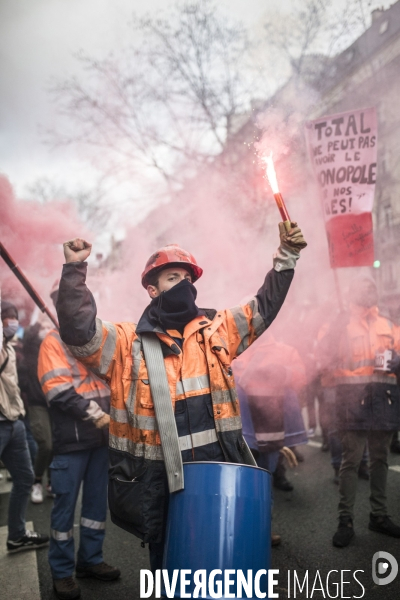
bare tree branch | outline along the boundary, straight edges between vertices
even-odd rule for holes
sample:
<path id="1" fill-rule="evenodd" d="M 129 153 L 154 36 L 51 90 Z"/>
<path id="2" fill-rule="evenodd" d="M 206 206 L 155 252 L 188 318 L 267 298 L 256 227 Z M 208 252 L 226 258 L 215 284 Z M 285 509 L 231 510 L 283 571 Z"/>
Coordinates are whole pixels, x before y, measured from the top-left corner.
<path id="1" fill-rule="evenodd" d="M 265 84 L 258 71 L 250 67 L 252 46 L 246 31 L 240 23 L 232 22 L 219 12 L 217 5 L 211 0 L 185 1 L 161 18 L 148 17 L 134 20 L 133 27 L 136 45 L 117 56 L 112 55 L 100 60 L 81 55 L 76 56 L 84 72 L 84 77 L 54 82 L 50 91 L 64 121 L 63 129 L 47 132 L 47 141 L 55 147 L 77 145 L 85 147 L 96 160 L 107 163 L 106 171 L 122 176 L 142 166 L 158 174 L 170 190 L 186 176 L 178 171 L 183 162 L 189 171 L 205 163 L 222 151 L 228 138 L 232 133 L 236 115 L 249 111 L 251 98 L 261 94 Z"/>

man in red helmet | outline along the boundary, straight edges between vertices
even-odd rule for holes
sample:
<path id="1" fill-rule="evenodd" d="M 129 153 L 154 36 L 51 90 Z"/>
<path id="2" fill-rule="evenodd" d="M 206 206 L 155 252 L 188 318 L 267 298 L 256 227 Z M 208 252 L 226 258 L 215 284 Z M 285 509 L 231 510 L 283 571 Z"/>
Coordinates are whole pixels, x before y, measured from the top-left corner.
<path id="1" fill-rule="evenodd" d="M 85 283 L 87 265 L 85 261 L 91 251 L 91 244 L 79 238 L 64 243 L 65 264 L 61 278 L 57 306 L 61 337 L 75 356 L 109 383 L 111 391 L 109 508 L 113 522 L 149 543 L 152 570 L 161 568 L 164 534 L 169 493 L 184 488 L 182 462 L 195 461 L 211 461 L 256 464 L 242 434 L 239 405 L 231 366 L 232 360 L 254 342 L 272 322 L 283 304 L 292 279 L 299 252 L 306 244 L 300 229 L 294 223 L 287 233 L 282 222 L 279 227 L 281 243 L 274 257 L 274 268 L 268 272 L 262 287 L 248 303 L 227 310 L 201 309 L 196 304 L 197 290 L 193 284 L 203 273 L 193 256 L 175 244 L 162 248 L 150 257 L 142 275 L 142 283 L 152 300 L 137 323 L 108 323 L 97 318 L 95 301 Z"/>

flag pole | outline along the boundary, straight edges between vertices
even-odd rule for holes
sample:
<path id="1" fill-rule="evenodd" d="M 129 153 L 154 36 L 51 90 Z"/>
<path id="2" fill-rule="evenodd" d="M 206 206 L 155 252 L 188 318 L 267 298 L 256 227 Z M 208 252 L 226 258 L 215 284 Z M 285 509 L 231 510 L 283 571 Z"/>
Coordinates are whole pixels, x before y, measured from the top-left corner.
<path id="1" fill-rule="evenodd" d="M 41 311 L 47 315 L 56 327 L 59 330 L 59 325 L 56 319 L 52 314 L 39 294 L 38 294 L 20 268 L 0 241 L 0 255 L 28 293 L 33 300 L 37 305 Z"/>

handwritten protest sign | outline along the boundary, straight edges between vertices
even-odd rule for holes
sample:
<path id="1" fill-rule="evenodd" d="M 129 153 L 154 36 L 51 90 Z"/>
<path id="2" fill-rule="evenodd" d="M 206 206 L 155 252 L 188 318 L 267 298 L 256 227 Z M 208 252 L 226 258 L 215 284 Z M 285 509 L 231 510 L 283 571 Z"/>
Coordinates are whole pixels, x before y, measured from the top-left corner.
<path id="1" fill-rule="evenodd" d="M 306 132 L 310 156 L 320 192 L 328 239 L 331 267 L 365 266 L 372 265 L 374 258 L 372 215 L 376 178 L 377 156 L 377 121 L 375 108 L 368 108 L 320 118 L 306 123 Z"/>

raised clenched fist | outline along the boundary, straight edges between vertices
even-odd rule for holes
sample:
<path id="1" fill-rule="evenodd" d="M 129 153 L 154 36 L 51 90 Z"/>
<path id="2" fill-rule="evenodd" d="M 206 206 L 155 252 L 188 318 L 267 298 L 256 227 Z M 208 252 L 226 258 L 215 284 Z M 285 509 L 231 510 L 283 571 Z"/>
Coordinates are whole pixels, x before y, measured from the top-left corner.
<path id="1" fill-rule="evenodd" d="M 92 244 L 80 238 L 75 238 L 72 240 L 68 241 L 63 244 L 64 252 L 65 259 L 66 263 L 75 262 L 82 262 L 87 259 L 91 252 Z"/>

